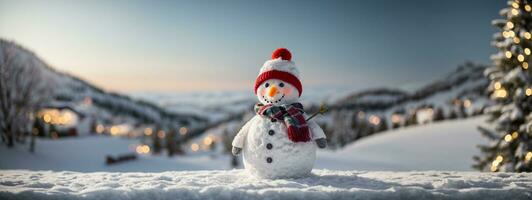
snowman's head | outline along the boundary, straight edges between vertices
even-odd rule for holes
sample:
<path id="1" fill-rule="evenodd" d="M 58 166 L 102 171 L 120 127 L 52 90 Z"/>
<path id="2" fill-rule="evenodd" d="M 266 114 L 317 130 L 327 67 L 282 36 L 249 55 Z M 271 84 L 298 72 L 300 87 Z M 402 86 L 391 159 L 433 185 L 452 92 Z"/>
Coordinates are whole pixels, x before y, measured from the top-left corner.
<path id="1" fill-rule="evenodd" d="M 271 79 L 262 83 L 257 89 L 257 97 L 260 102 L 265 105 L 268 104 L 280 105 L 293 103 L 298 102 L 299 96 L 299 91 L 291 84 L 287 82 L 277 79 Z"/>
<path id="2" fill-rule="evenodd" d="M 262 104 L 272 104 L 279 105 L 297 102 L 303 90 L 299 75 L 299 71 L 295 65 L 291 60 L 292 55 L 286 48 L 279 48 L 274 51 L 272 55 L 272 59 L 265 62 L 260 71 L 255 82 L 254 90 L 257 97 Z"/>

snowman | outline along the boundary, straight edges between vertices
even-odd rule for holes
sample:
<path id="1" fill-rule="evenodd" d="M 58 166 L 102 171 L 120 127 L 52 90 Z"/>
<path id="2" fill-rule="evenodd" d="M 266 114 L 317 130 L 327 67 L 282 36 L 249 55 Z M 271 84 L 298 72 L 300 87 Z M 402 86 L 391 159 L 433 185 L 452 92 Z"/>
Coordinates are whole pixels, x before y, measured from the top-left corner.
<path id="1" fill-rule="evenodd" d="M 254 90 L 259 102 L 255 106 L 256 115 L 245 124 L 235 137 L 232 143 L 232 153 L 236 156 L 242 153 L 244 166 L 249 173 L 257 177 L 270 179 L 281 178 L 295 178 L 309 175 L 313 167 L 316 156 L 316 147 L 325 148 L 327 144 L 323 130 L 313 121 L 307 121 L 307 116 L 304 111 L 302 104 L 298 102 L 303 89 L 299 77 L 299 72 L 291 58 L 291 54 L 286 48 L 279 48 L 272 53 L 272 60 L 265 61 L 255 82 Z"/>

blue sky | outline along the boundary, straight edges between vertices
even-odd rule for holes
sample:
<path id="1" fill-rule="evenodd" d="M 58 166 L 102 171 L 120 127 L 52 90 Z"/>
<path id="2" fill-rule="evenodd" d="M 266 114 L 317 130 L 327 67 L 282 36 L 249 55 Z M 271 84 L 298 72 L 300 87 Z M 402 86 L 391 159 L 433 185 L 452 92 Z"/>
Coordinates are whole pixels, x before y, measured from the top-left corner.
<path id="1" fill-rule="evenodd" d="M 286 47 L 292 51 L 294 60 L 301 71 L 304 87 L 339 87 L 357 89 L 384 86 L 395 86 L 428 81 L 454 69 L 457 65 L 467 60 L 489 63 L 489 55 L 496 50 L 490 46 L 491 36 L 497 30 L 490 25 L 490 21 L 498 17 L 498 11 L 505 6 L 505 1 L 491 0 L 458 0 L 436 1 L 419 0 L 389 1 L 172 1 L 14 1 L 0 0 L 0 37 L 13 40 L 34 51 L 47 62 L 56 68 L 81 77 L 107 89 L 118 91 L 179 91 L 202 90 L 250 90 L 260 67 L 269 57 L 272 50 L 278 47 Z"/>

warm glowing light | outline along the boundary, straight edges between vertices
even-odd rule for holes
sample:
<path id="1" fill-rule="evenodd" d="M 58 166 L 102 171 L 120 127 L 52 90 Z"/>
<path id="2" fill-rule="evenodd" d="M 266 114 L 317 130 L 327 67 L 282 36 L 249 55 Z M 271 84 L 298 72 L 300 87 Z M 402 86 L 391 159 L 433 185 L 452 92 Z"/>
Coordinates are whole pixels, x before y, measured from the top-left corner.
<path id="1" fill-rule="evenodd" d="M 144 133 L 146 136 L 149 136 L 153 134 L 153 129 L 148 127 L 149 128 L 145 128 Z"/>
<path id="2" fill-rule="evenodd" d="M 369 119 L 369 122 L 375 125 L 381 124 L 380 123 L 381 119 L 378 117 L 374 115 L 371 115 Z"/>
<path id="3" fill-rule="evenodd" d="M 391 119 L 392 123 L 397 124 L 401 122 L 402 120 L 402 116 L 398 114 L 392 114 Z"/>
<path id="4" fill-rule="evenodd" d="M 511 135 L 513 140 L 514 139 L 515 139 L 519 137 L 519 133 L 515 131 L 515 133 L 514 131 Z"/>
<path id="5" fill-rule="evenodd" d="M 524 52 L 526 55 L 530 55 L 531 54 L 531 50 L 529 48 L 525 48 L 524 51 Z"/>
<path id="6" fill-rule="evenodd" d="M 503 156 L 499 155 L 496 157 L 496 161 L 500 163 L 501 162 L 503 161 Z"/>
<path id="7" fill-rule="evenodd" d="M 530 32 L 526 32 L 525 31 L 524 36 L 526 39 L 531 39 L 532 38 L 532 34 Z"/>
<path id="8" fill-rule="evenodd" d="M 528 151 L 530 152 L 527 152 L 526 156 L 525 154 L 525 161 L 527 161 L 527 162 L 531 160 L 532 158 L 532 152 Z"/>
<path id="9" fill-rule="evenodd" d="M 520 43 L 520 39 L 518 37 L 514 37 L 513 40 L 513 42 L 517 44 Z"/>
<path id="10" fill-rule="evenodd" d="M 495 82 L 494 85 L 494 89 L 498 90 L 499 89 L 501 88 L 501 83 L 499 82 Z"/>
<path id="11" fill-rule="evenodd" d="M 515 2 L 513 2 L 512 5 L 512 7 L 516 9 L 519 8 L 519 4 Z"/>
<path id="12" fill-rule="evenodd" d="M 523 62 L 522 65 L 523 69 L 526 69 L 524 70 L 528 69 L 529 65 L 528 62 Z"/>
<path id="13" fill-rule="evenodd" d="M 512 135 L 508 134 L 506 134 L 504 138 L 505 141 L 507 142 L 511 142 L 512 140 Z"/>
<path id="14" fill-rule="evenodd" d="M 509 32 L 508 30 L 508 36 L 511 37 L 515 37 L 515 32 L 510 30 Z"/>
<path id="15" fill-rule="evenodd" d="M 492 171 L 496 171 L 497 169 L 497 168 L 503 160 L 503 157 L 500 155 L 498 155 L 495 160 L 493 160 L 491 168 Z"/>
<path id="16" fill-rule="evenodd" d="M 503 31 L 502 34 L 504 38 L 509 38 L 510 37 L 510 33 L 506 31 Z"/>
<path id="17" fill-rule="evenodd" d="M 213 140 L 211 136 L 208 136 L 204 138 L 203 143 L 204 145 L 209 146 L 213 143 Z"/>
<path id="18" fill-rule="evenodd" d="M 525 92 L 526 96 L 531 96 L 532 94 L 532 88 L 527 88 Z"/>
<path id="19" fill-rule="evenodd" d="M 51 118 L 50 114 L 45 114 L 44 116 L 43 114 L 43 119 L 46 123 L 50 123 L 52 118 Z"/>
<path id="20" fill-rule="evenodd" d="M 166 134 L 165 131 L 161 130 L 160 129 L 157 133 L 157 137 L 162 138 L 164 138 Z"/>
<path id="21" fill-rule="evenodd" d="M 110 129 L 110 131 L 111 135 L 115 135 L 119 134 L 120 130 L 121 129 L 117 126 L 112 126 Z"/>
<path id="22" fill-rule="evenodd" d="M 199 150 L 199 145 L 195 143 L 194 142 L 191 146 L 191 150 L 194 151 L 194 152 Z"/>
<path id="23" fill-rule="evenodd" d="M 528 12 L 532 11 L 532 7 L 529 5 L 525 5 L 524 7 L 527 12 Z"/>
<path id="24" fill-rule="evenodd" d="M 520 55 L 517 56 L 517 58 L 519 62 L 523 62 L 524 60 L 524 56 L 520 54 Z"/>
<path id="25" fill-rule="evenodd" d="M 463 105 L 464 103 L 464 107 L 468 108 L 469 107 L 473 104 L 472 103 L 469 99 L 468 99 L 464 100 L 464 101 Z"/>
<path id="26" fill-rule="evenodd" d="M 104 132 L 105 129 L 103 125 L 99 124 L 96 126 L 96 133 L 100 134 Z"/>
<path id="27" fill-rule="evenodd" d="M 38 116 L 42 117 L 43 121 L 47 123 L 59 125 L 66 125 L 64 126 L 72 125 L 77 119 L 77 115 L 73 112 L 69 110 L 65 109 L 61 110 L 55 109 L 43 109 L 45 110 L 41 110 L 38 114 Z"/>
<path id="28" fill-rule="evenodd" d="M 510 29 L 514 28 L 514 24 L 511 22 L 507 22 L 506 25 L 507 28 Z"/>
<path id="29" fill-rule="evenodd" d="M 186 135 L 188 131 L 189 130 L 185 127 L 181 127 L 179 130 L 179 133 L 182 135 Z"/>
<path id="30" fill-rule="evenodd" d="M 146 154 L 150 152 L 150 147 L 147 145 L 140 145 L 136 147 L 136 152 L 140 154 Z"/>
<path id="31" fill-rule="evenodd" d="M 500 90 L 495 90 L 494 92 L 494 96 L 498 98 L 505 98 L 507 95 L 507 91 L 504 89 L 498 89 Z"/>
<path id="32" fill-rule="evenodd" d="M 511 58 L 512 57 L 512 53 L 510 51 L 506 51 L 505 54 L 506 58 Z"/>
<path id="33" fill-rule="evenodd" d="M 512 15 L 518 15 L 519 13 L 520 12 L 516 9 L 512 9 L 511 12 Z"/>

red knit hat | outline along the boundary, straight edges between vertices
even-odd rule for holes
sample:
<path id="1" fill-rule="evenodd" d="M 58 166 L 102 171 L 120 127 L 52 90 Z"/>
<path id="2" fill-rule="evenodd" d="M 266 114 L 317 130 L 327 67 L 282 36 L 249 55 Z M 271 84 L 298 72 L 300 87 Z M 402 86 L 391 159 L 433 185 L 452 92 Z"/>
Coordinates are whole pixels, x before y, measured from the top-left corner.
<path id="1" fill-rule="evenodd" d="M 299 79 L 299 72 L 294 64 L 291 60 L 292 55 L 288 49 L 284 48 L 277 48 L 272 54 L 272 60 L 266 61 L 261 69 L 259 74 L 255 82 L 254 89 L 255 95 L 259 86 L 264 82 L 271 79 L 278 79 L 289 83 L 295 87 L 298 91 L 300 97 L 303 90 L 301 82 Z"/>

